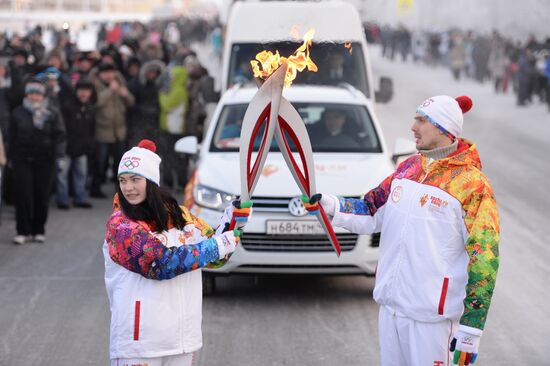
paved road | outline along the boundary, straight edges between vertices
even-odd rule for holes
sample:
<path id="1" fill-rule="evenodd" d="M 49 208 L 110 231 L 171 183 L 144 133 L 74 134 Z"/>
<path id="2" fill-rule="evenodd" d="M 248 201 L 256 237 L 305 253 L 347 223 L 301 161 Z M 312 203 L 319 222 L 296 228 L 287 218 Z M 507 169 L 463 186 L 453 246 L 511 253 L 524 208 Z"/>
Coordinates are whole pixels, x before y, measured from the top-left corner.
<path id="1" fill-rule="evenodd" d="M 543 230 L 550 225 L 547 210 L 550 205 L 548 190 L 550 145 L 550 115 L 542 105 L 521 109 L 514 107 L 512 96 L 495 96 L 489 86 L 471 82 L 455 83 L 447 71 L 380 60 L 377 49 L 372 49 L 376 75 L 391 75 L 394 79 L 396 93 L 393 102 L 377 107 L 379 116 L 387 126 L 389 146 L 397 136 L 410 136 L 409 128 L 414 110 L 424 97 L 442 93 L 454 95 L 467 94 L 474 98 L 475 107 L 466 118 L 465 135 L 478 143 L 485 170 L 493 183 L 502 216 L 501 268 L 478 363 L 484 365 L 547 364 L 545 353 L 548 348 L 550 317 L 548 289 L 550 246 Z M 33 365 L 108 365 L 108 336 L 109 312 L 103 282 L 103 261 L 100 251 L 105 221 L 111 209 L 108 200 L 96 200 L 94 209 L 63 212 L 52 207 L 48 228 L 48 241 L 45 245 L 33 244 L 17 247 L 10 243 L 14 230 L 13 209 L 8 207 L 3 210 L 0 233 L 0 366 Z M 373 280 L 365 277 L 334 277 L 322 278 L 300 277 L 263 277 L 257 280 L 249 277 L 232 277 L 219 279 L 217 295 L 204 298 L 203 328 L 205 343 L 197 358 L 196 365 L 376 365 L 379 359 L 377 343 L 377 307 L 372 298 Z"/>

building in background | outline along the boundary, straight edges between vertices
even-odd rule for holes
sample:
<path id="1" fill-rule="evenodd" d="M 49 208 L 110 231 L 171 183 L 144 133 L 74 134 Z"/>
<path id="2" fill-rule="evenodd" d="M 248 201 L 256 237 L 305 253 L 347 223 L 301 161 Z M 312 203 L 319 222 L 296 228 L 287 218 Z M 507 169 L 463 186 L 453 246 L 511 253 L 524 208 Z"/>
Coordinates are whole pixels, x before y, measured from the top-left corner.
<path id="1" fill-rule="evenodd" d="M 134 20 L 146 22 L 153 18 L 173 17 L 180 15 L 201 14 L 212 15 L 213 12 L 217 12 L 217 0 L 150 0 L 146 1 L 140 0 L 0 0 L 0 32 L 7 30 L 20 32 L 31 29 L 36 25 L 52 25 L 57 28 L 61 28 L 64 24 L 73 28 L 79 28 L 84 24 L 100 22 L 130 21 Z"/>

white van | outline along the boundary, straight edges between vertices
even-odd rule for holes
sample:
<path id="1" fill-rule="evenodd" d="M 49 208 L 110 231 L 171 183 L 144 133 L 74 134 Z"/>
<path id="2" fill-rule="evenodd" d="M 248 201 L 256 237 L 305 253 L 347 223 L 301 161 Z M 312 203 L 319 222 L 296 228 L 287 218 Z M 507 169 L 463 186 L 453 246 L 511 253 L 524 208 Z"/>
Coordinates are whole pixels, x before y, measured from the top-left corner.
<path id="1" fill-rule="evenodd" d="M 205 293 L 211 292 L 215 283 L 214 274 L 251 273 L 340 274 L 374 275 L 378 254 L 378 236 L 358 235 L 336 228 L 336 233 L 342 248 L 341 256 L 337 258 L 327 237 L 314 217 L 308 216 L 299 198 L 300 191 L 275 144 L 271 149 L 253 195 L 253 215 L 246 227 L 240 246 L 226 265 L 216 270 L 206 270 L 203 279 Z M 382 127 L 372 112 L 372 103 L 361 92 L 349 85 L 342 84 L 338 87 L 324 86 L 296 85 L 284 90 L 283 94 L 297 110 L 306 125 L 313 148 L 317 188 L 319 192 L 359 198 L 394 171 L 392 157 L 386 147 Z M 198 156 L 197 164 L 185 191 L 184 204 L 196 214 L 212 225 L 216 225 L 226 206 L 240 194 L 239 155 L 240 126 L 249 103 L 258 88 L 236 85 L 225 93 L 217 106 L 208 130 L 200 147 L 195 136 L 184 137 L 175 144 L 176 151 Z M 394 147 L 393 158 L 414 152 L 414 143 Z M 345 120 L 337 135 L 328 130 L 335 113 Z"/>
<path id="2" fill-rule="evenodd" d="M 222 93 L 233 85 L 253 82 L 250 63 L 255 57 L 257 53 L 265 49 L 274 52 L 278 50 L 281 55 L 288 57 L 298 48 L 302 41 L 291 36 L 291 30 L 296 27 L 301 37 L 312 27 L 315 31 L 310 56 L 320 69 L 317 73 L 307 72 L 299 73 L 293 84 L 327 85 L 350 84 L 363 93 L 369 101 L 374 99 L 373 80 L 366 40 L 360 17 L 357 11 L 351 4 L 339 1 L 324 1 L 308 2 L 288 1 L 246 2 L 238 1 L 232 6 L 227 24 L 224 43 L 221 89 Z M 390 78 L 380 78 L 380 89 L 376 94 L 376 101 L 388 102 L 392 95 L 392 84 Z"/>

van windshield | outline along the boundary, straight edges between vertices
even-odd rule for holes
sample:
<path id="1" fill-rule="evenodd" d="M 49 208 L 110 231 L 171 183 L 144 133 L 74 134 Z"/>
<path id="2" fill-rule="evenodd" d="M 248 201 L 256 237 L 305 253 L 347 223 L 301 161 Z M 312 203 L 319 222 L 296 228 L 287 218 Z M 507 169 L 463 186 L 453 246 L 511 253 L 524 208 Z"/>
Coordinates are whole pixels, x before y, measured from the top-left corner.
<path id="1" fill-rule="evenodd" d="M 370 98 L 364 57 L 360 42 L 353 42 L 350 49 L 346 48 L 344 43 L 314 43 L 310 49 L 310 57 L 319 68 L 319 72 L 299 72 L 293 83 L 298 84 L 337 85 L 341 83 L 347 83 L 352 85 L 357 89 L 363 92 L 367 98 Z M 302 43 L 292 42 L 271 42 L 266 44 L 248 43 L 233 44 L 232 48 L 227 83 L 228 87 L 240 83 L 246 84 L 253 81 L 250 61 L 255 59 L 257 53 L 265 49 L 274 52 L 278 50 L 281 56 L 289 57 Z"/>
<path id="2" fill-rule="evenodd" d="M 364 106 L 358 105 L 319 103 L 292 103 L 305 123 L 312 146 L 313 152 L 382 152 L 379 139 L 368 111 Z M 238 151 L 240 140 L 241 126 L 248 104 L 225 105 L 222 111 L 215 130 L 209 151 Z M 258 151 L 263 134 L 265 123 L 259 133 L 253 150 Z M 274 138 L 270 151 L 279 151 Z M 296 151 L 295 146 L 290 144 L 292 151 Z M 289 136 L 285 136 L 287 141 L 291 141 Z"/>

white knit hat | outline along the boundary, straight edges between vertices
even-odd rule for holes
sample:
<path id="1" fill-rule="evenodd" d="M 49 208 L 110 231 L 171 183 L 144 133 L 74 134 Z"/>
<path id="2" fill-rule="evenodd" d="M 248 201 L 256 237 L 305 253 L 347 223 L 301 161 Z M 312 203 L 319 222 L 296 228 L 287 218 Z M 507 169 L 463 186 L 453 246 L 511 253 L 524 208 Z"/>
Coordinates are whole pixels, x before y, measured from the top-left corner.
<path id="1" fill-rule="evenodd" d="M 155 143 L 149 140 L 144 139 L 139 142 L 138 146 L 132 148 L 124 154 L 120 162 L 118 170 L 118 175 L 125 174 L 136 174 L 148 179 L 158 185 L 160 185 L 160 168 L 161 158 L 155 153 L 156 149 Z"/>
<path id="2" fill-rule="evenodd" d="M 416 112 L 429 120 L 434 125 L 453 139 L 460 136 L 462 134 L 463 122 L 463 114 L 467 112 L 472 108 L 473 104 L 472 100 L 466 96 L 462 96 L 455 98 L 444 95 L 439 96 L 435 96 L 427 99 L 418 107 Z"/>

